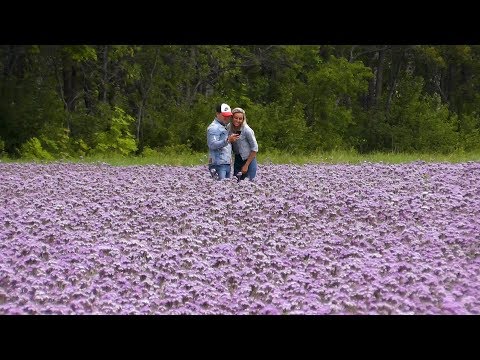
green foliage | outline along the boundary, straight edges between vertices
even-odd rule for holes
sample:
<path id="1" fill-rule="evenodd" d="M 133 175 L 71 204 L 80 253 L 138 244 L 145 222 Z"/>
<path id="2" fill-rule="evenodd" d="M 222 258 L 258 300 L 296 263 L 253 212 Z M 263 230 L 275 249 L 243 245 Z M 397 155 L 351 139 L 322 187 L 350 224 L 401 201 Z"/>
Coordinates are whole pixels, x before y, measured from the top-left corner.
<path id="1" fill-rule="evenodd" d="M 7 153 L 6 155 L 5 148 L 5 141 L 3 141 L 0 137 L 0 158 L 6 157 Z"/>
<path id="2" fill-rule="evenodd" d="M 467 152 L 458 150 L 450 154 L 428 153 L 375 152 L 361 155 L 354 150 L 340 150 L 324 152 L 313 152 L 309 154 L 296 154 L 275 149 L 267 152 L 260 152 L 257 156 L 259 166 L 266 164 L 296 164 L 300 165 L 307 164 L 355 164 L 367 162 L 389 164 L 405 163 L 421 161 L 432 162 L 452 162 L 450 163 L 473 161 L 480 161 L 480 151 Z M 161 165 L 187 166 L 198 165 L 205 165 L 204 158 L 205 153 L 196 153 L 186 154 L 172 153 L 167 156 L 159 156 L 155 154 L 152 156 L 132 156 L 126 157 L 118 155 L 94 156 L 82 159 L 81 162 L 86 162 L 95 163 L 102 162 L 120 166 L 154 164 Z"/>
<path id="3" fill-rule="evenodd" d="M 284 102 L 275 102 L 265 106 L 252 105 L 246 112 L 247 122 L 254 131 L 259 145 L 259 151 L 265 151 L 275 149 L 280 149 L 295 153 L 302 152 L 305 148 L 305 143 L 304 139 L 307 131 L 307 128 L 305 123 L 303 107 L 299 102 L 290 107 L 288 103 Z"/>
<path id="4" fill-rule="evenodd" d="M 96 133 L 96 145 L 91 154 L 101 154 L 116 153 L 122 155 L 129 155 L 137 150 L 137 146 L 134 138 L 130 131 L 130 126 L 134 123 L 135 119 L 131 115 L 126 114 L 124 110 L 118 107 L 115 107 L 109 121 L 108 127 L 105 131 Z"/>
<path id="5" fill-rule="evenodd" d="M 61 130 L 50 134 L 55 136 L 55 139 L 50 138 L 45 135 L 40 135 L 40 140 L 44 147 L 46 151 L 56 158 L 68 158 L 75 153 L 70 149 L 70 139 L 68 135 L 68 129 L 58 129 Z"/>
<path id="6" fill-rule="evenodd" d="M 53 127 L 62 125 L 64 118 L 64 113 L 61 102 L 54 90 L 50 88 L 51 83 L 40 76 L 37 77 L 24 79 L 16 81 L 10 80 L 0 85 L 2 89 L 2 95 L 0 98 L 0 135 L 5 141 L 6 150 L 12 154 L 24 143 L 33 137 L 41 138 L 42 130 L 51 123 Z"/>
<path id="7" fill-rule="evenodd" d="M 423 45 L 421 46 L 417 46 L 415 49 L 421 61 L 428 66 L 432 67 L 436 67 L 441 69 L 446 68 L 447 64 L 441 53 L 440 49 L 434 46 Z"/>
<path id="8" fill-rule="evenodd" d="M 480 150 L 480 117 L 475 111 L 471 114 L 466 114 L 459 118 L 459 136 L 460 138 L 459 147 L 466 151 Z"/>
<path id="9" fill-rule="evenodd" d="M 413 78 L 406 76 L 400 85 L 399 95 L 392 106 L 392 114 L 390 119 L 392 140 L 392 146 L 394 150 L 402 152 L 413 152 L 418 151 L 425 152 L 436 151 L 446 153 L 454 150 L 458 142 L 458 133 L 456 133 L 457 123 L 457 116 L 450 113 L 446 105 L 442 104 L 439 95 L 428 96 L 420 94 L 424 81 L 420 78 Z"/>
<path id="10" fill-rule="evenodd" d="M 385 111 L 379 111 L 377 107 L 363 112 L 358 112 L 356 116 L 356 126 L 352 128 L 350 134 L 353 136 L 349 139 L 349 143 L 357 149 L 362 154 L 374 151 L 387 151 L 391 150 L 391 125 L 387 123 Z"/>
<path id="11" fill-rule="evenodd" d="M 309 140 L 312 149 L 330 150 L 348 146 L 348 131 L 355 123 L 350 103 L 359 96 L 367 91 L 368 81 L 372 76 L 371 70 L 360 62 L 350 63 L 344 58 L 330 57 L 328 62 L 319 61 L 317 70 L 309 73 L 306 98 L 307 108 L 307 122 L 310 131 Z"/>
<path id="12" fill-rule="evenodd" d="M 158 113 L 150 113 L 146 116 L 145 123 L 145 129 L 149 129 L 145 136 L 145 140 L 149 139 L 149 143 L 152 147 L 159 148 L 180 145 L 184 148 L 194 151 L 206 151 L 207 147 L 206 140 L 206 129 L 215 117 L 215 104 L 222 102 L 229 102 L 233 108 L 235 103 L 228 98 L 213 97 L 209 98 L 203 95 L 199 94 L 191 107 L 181 107 L 174 105 L 168 106 L 162 114 Z M 152 114 L 157 115 L 152 118 Z M 168 116 L 162 115 L 167 113 Z"/>
<path id="13" fill-rule="evenodd" d="M 142 143 L 147 144 L 146 147 L 155 148 L 159 148 L 165 146 L 169 143 L 170 139 L 169 130 L 168 131 L 169 124 L 162 113 L 152 109 L 147 112 L 144 118 L 142 132 Z"/>
<path id="14" fill-rule="evenodd" d="M 95 48 L 91 46 L 87 45 L 69 45 L 62 48 L 64 53 L 70 55 L 71 59 L 77 62 L 83 62 L 89 60 L 97 60 L 97 54 Z"/>
<path id="15" fill-rule="evenodd" d="M 151 147 L 145 146 L 147 147 L 144 147 L 141 153 L 141 156 L 144 157 L 154 157 L 159 156 L 159 152 L 155 150 L 150 148 Z"/>
<path id="16" fill-rule="evenodd" d="M 164 147 L 159 150 L 159 152 L 162 156 L 183 155 L 189 155 L 193 153 L 191 149 L 188 145 L 184 144 L 174 144 L 176 145 L 172 145 Z"/>
<path id="17" fill-rule="evenodd" d="M 74 149 L 74 153 L 79 156 L 83 157 L 87 155 L 90 152 L 91 148 L 81 139 L 77 140 L 74 140 L 73 143 L 72 148 Z"/>
<path id="18" fill-rule="evenodd" d="M 259 152 L 262 152 L 275 149 L 277 145 L 276 140 L 281 130 L 277 128 L 276 120 L 278 120 L 278 116 L 283 115 L 280 111 L 274 112 L 275 105 L 271 104 L 264 106 L 255 104 L 245 109 L 246 113 L 247 122 L 254 131 L 259 147 Z"/>
<path id="19" fill-rule="evenodd" d="M 25 143 L 21 145 L 21 149 L 20 150 L 22 158 L 28 160 L 51 160 L 55 158 L 47 151 L 43 148 L 41 143 L 38 138 L 35 137 L 30 139 Z"/>

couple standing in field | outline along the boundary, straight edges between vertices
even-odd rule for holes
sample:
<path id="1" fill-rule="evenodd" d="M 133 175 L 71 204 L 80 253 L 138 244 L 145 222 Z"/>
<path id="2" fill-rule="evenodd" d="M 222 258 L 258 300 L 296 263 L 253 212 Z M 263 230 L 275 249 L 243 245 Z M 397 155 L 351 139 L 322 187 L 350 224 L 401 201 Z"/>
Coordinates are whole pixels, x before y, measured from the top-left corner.
<path id="1" fill-rule="evenodd" d="M 253 130 L 247 124 L 245 111 L 241 108 L 237 107 L 232 110 L 228 104 L 223 103 L 216 106 L 216 116 L 207 129 L 207 142 L 209 150 L 209 170 L 213 177 L 218 180 L 226 179 L 231 177 L 232 149 L 234 156 L 234 175 L 240 180 L 247 179 L 252 180 L 256 177 L 257 166 L 256 155 L 258 151 L 258 145 Z"/>

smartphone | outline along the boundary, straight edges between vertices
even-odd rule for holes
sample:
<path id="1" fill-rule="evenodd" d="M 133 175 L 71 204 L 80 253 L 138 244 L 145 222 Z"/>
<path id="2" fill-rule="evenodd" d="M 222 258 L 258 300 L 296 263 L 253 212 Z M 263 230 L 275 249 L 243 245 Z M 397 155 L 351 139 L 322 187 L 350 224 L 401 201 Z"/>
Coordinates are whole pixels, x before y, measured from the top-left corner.
<path id="1" fill-rule="evenodd" d="M 236 133 L 234 134 L 236 134 L 240 135 L 241 133 L 241 131 L 239 130 L 234 132 Z"/>

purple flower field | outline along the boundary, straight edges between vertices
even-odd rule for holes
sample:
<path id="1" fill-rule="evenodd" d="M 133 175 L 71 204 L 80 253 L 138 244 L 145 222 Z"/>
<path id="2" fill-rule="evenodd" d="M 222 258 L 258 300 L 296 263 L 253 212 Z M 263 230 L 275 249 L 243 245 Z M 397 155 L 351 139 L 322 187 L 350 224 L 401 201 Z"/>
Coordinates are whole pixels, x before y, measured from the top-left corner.
<path id="1" fill-rule="evenodd" d="M 472 162 L 457 164 L 416 162 L 398 165 L 365 163 L 357 165 L 260 165 L 255 182 L 228 180 L 220 182 L 212 180 L 205 167 L 131 166 L 120 167 L 103 164 L 0 164 L 0 314 L 480 314 L 480 163 Z"/>

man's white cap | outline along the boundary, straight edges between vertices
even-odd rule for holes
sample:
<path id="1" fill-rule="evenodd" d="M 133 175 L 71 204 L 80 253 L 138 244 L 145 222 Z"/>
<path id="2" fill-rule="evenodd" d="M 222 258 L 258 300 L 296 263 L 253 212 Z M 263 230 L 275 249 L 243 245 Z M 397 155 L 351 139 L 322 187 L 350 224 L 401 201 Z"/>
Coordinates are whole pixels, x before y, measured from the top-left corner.
<path id="1" fill-rule="evenodd" d="M 217 112 L 219 112 L 224 116 L 232 116 L 232 114 L 231 109 L 229 105 L 225 103 L 222 103 L 218 109 L 217 107 Z"/>

